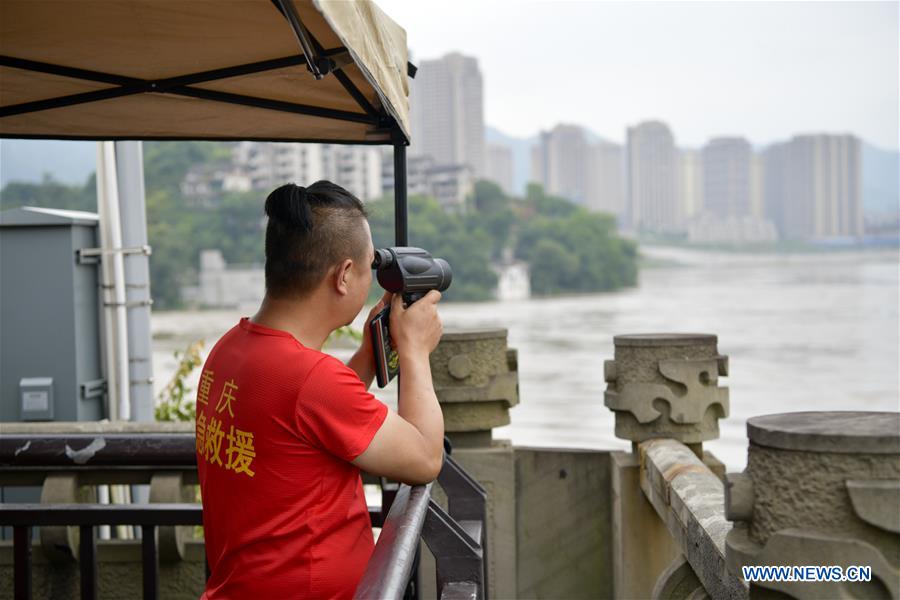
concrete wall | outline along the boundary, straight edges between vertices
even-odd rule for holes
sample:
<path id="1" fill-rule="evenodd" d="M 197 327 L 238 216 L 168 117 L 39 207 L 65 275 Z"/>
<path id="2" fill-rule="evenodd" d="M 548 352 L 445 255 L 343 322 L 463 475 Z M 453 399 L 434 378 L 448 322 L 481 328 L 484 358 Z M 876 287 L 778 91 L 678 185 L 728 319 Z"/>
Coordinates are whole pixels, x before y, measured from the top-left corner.
<path id="1" fill-rule="evenodd" d="M 516 448 L 516 498 L 517 504 L 516 535 L 517 598 L 608 598 L 612 596 L 612 537 L 610 479 L 610 452 L 602 451 Z"/>

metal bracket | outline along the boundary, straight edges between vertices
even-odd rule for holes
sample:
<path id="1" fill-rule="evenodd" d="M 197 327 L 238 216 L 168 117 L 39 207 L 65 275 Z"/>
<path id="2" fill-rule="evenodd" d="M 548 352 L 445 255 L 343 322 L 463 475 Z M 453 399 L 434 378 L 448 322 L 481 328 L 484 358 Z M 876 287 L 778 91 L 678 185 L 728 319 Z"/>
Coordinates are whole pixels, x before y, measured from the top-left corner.
<path id="1" fill-rule="evenodd" d="M 482 600 L 486 599 L 486 568 L 484 562 L 484 548 L 479 541 L 472 539 L 466 529 L 446 512 L 431 498 L 422 530 L 422 537 L 435 557 L 438 577 L 438 596 L 444 598 L 443 592 L 450 586 L 461 584 L 467 584 L 475 587 L 475 598 Z"/>
<path id="2" fill-rule="evenodd" d="M 450 515 L 457 521 L 469 520 L 486 522 L 486 503 L 487 493 L 485 489 L 462 468 L 451 456 L 445 455 L 445 463 L 438 477 L 438 482 L 447 494 Z"/>
<path id="3" fill-rule="evenodd" d="M 146 306 L 152 306 L 154 300 L 150 299 L 148 300 L 131 301 L 123 302 L 104 302 L 103 305 L 107 307 L 114 306 L 123 306 L 127 308 L 130 308 Z"/>
<path id="4" fill-rule="evenodd" d="M 83 248 L 76 250 L 76 262 L 79 264 L 99 264 L 104 255 L 111 255 L 119 253 L 124 255 L 137 254 L 148 256 L 152 255 L 152 250 L 151 246 L 146 244 L 141 246 L 135 247 L 105 249 L 101 248 Z"/>
<path id="5" fill-rule="evenodd" d="M 88 381 L 80 383 L 81 398 L 86 399 L 102 396 L 107 390 L 107 383 L 105 379 L 97 379 L 95 380 Z"/>

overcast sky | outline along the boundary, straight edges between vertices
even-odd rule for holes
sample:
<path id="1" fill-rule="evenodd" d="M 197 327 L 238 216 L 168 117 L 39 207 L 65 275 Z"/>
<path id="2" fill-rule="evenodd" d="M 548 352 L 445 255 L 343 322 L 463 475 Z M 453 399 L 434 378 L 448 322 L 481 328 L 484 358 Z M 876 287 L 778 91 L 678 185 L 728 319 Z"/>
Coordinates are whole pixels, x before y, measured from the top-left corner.
<path id="1" fill-rule="evenodd" d="M 759 146 L 801 132 L 851 132 L 883 148 L 898 149 L 899 80 L 898 2 L 648 2 L 452 0 L 377 0 L 380 7 L 405 28 L 415 62 L 455 51 L 478 57 L 485 81 L 485 122 L 509 134 L 526 137 L 560 122 L 583 124 L 608 140 L 623 141 L 626 126 L 654 117 L 669 122 L 680 146 L 700 146 L 713 135 L 743 135 Z"/>

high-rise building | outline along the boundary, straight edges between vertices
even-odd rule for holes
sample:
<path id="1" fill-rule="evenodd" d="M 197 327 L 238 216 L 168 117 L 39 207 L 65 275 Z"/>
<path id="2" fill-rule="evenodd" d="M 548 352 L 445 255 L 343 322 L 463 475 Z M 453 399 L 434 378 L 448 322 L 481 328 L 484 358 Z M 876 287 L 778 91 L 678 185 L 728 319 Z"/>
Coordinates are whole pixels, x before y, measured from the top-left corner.
<path id="1" fill-rule="evenodd" d="M 410 93 L 412 139 L 410 149 L 410 156 L 431 156 L 438 165 L 467 165 L 477 178 L 485 175 L 485 131 L 483 109 L 483 79 L 476 59 L 457 53 L 451 53 L 439 59 L 420 61 L 416 78 L 412 82 Z"/>
<path id="2" fill-rule="evenodd" d="M 559 124 L 551 130 L 540 132 L 538 142 L 531 150 L 531 180 L 541 184 L 548 193 L 566 198 L 590 210 L 606 212 L 620 217 L 624 210 L 624 154 L 621 146 L 603 141 L 591 142 L 587 131 L 577 125 Z"/>
<path id="3" fill-rule="evenodd" d="M 542 131 L 539 135 L 539 142 L 532 150 L 532 179 L 541 184 L 548 193 L 560 196 L 582 205 L 586 205 L 587 193 L 587 156 L 588 144 L 584 130 L 580 126 L 561 124 L 548 131 Z"/>
<path id="4" fill-rule="evenodd" d="M 586 179 L 586 207 L 592 211 L 610 213 L 618 218 L 623 217 L 625 205 L 624 190 L 625 186 L 624 177 L 625 170 L 624 163 L 624 152 L 621 145 L 605 142 L 598 142 L 589 146 L 586 154 L 587 162 L 585 171 Z"/>
<path id="5" fill-rule="evenodd" d="M 753 152 L 751 145 L 746 139 L 738 137 L 722 137 L 712 139 L 702 148 L 703 180 L 703 211 L 717 217 L 739 217 L 752 215 L 751 191 L 752 179 L 751 175 Z"/>
<path id="6" fill-rule="evenodd" d="M 679 232 L 684 230 L 684 221 L 679 199 L 678 154 L 672 133 L 666 124 L 658 121 L 647 121 L 627 129 L 626 183 L 627 187 L 626 218 L 631 227 L 654 232 Z"/>
<path id="7" fill-rule="evenodd" d="M 775 144 L 766 149 L 763 159 L 766 216 L 775 223 L 782 237 L 789 239 L 816 239 L 864 235 L 864 228 L 861 185 L 861 152 L 859 139 L 851 135 L 818 135 L 798 135 L 787 142 Z"/>
<path id="8" fill-rule="evenodd" d="M 693 149 L 682 149 L 678 151 L 679 171 L 679 189 L 681 212 L 687 219 L 702 211 L 703 193 L 703 171 L 700 153 Z"/>
<path id="9" fill-rule="evenodd" d="M 763 158 L 760 153 L 754 152 L 752 155 L 750 169 L 750 192 L 751 214 L 758 218 L 764 218 L 764 181 Z"/>
<path id="10" fill-rule="evenodd" d="M 496 144 L 489 144 L 487 147 L 487 157 L 485 174 L 485 178 L 498 184 L 508 196 L 513 193 L 513 155 L 512 150 L 509 146 Z"/>

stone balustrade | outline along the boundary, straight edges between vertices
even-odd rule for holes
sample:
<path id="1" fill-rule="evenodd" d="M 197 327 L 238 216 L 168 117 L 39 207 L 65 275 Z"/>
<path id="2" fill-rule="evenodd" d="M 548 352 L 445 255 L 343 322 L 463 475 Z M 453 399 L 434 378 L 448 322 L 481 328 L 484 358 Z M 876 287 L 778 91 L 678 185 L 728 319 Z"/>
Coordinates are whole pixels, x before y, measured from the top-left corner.
<path id="1" fill-rule="evenodd" d="M 800 412 L 753 417 L 748 422 L 749 451 L 747 468 L 742 474 L 728 474 L 725 503 L 727 515 L 735 524 L 725 540 L 728 565 L 737 574 L 743 566 L 785 565 L 790 566 L 870 566 L 873 582 L 793 581 L 752 583 L 750 590 L 760 594 L 779 592 L 795 598 L 900 598 L 900 413 L 868 412 Z"/>

